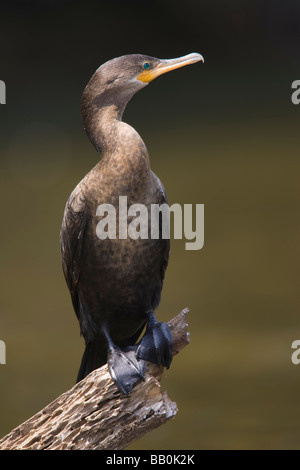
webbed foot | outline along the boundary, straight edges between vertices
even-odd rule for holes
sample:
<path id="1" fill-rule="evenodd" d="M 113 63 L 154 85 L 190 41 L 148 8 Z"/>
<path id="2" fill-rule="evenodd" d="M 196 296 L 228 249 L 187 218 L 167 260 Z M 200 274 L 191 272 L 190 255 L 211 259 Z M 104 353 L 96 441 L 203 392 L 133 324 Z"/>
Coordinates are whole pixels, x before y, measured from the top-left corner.
<path id="1" fill-rule="evenodd" d="M 151 313 L 148 322 L 145 334 L 139 343 L 136 354 L 138 359 L 143 359 L 169 368 L 173 357 L 173 340 L 167 323 L 157 321 L 153 313 Z"/>
<path id="2" fill-rule="evenodd" d="M 132 346 L 125 349 L 121 349 L 114 344 L 106 331 L 105 333 L 108 343 L 108 352 L 107 359 L 109 371 L 112 378 L 118 387 L 120 391 L 126 395 L 128 395 L 138 380 L 143 379 L 144 381 L 144 375 L 146 364 L 144 360 L 139 360 L 136 355 L 137 346 Z"/>
<path id="3" fill-rule="evenodd" d="M 116 346 L 112 347 L 109 347 L 108 354 L 108 363 L 109 371 L 113 380 L 115 381 L 120 391 L 127 395 L 128 395 L 137 381 L 144 378 L 144 373 L 146 364 L 144 360 L 137 359 L 135 350 L 132 349 L 125 351 L 122 350 Z"/>

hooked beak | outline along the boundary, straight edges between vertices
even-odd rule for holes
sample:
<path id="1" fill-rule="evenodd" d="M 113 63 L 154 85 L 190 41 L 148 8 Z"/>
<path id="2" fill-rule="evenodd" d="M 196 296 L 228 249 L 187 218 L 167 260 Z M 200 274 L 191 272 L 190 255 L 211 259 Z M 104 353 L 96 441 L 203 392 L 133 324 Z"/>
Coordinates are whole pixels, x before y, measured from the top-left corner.
<path id="1" fill-rule="evenodd" d="M 157 77 L 165 73 L 178 68 L 201 61 L 204 62 L 203 56 L 197 53 L 193 53 L 186 55 L 179 58 L 165 60 L 161 60 L 159 64 L 153 69 L 145 70 L 138 75 L 137 79 L 145 83 L 148 83 Z"/>

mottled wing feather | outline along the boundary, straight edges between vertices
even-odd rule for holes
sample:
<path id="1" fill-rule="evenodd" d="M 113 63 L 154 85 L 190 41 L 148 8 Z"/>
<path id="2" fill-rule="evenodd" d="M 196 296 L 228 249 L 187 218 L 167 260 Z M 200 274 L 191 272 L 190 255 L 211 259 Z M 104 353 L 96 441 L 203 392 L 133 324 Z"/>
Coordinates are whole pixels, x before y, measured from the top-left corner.
<path id="1" fill-rule="evenodd" d="M 170 244 L 170 240 L 168 239 L 163 239 L 161 240 L 164 245 L 163 249 L 163 253 L 161 265 L 161 282 L 163 285 L 163 281 L 165 276 L 165 272 L 167 268 L 169 260 Z M 160 192 L 160 199 L 159 204 L 167 204 L 168 202 L 165 190 L 163 185 L 158 177 L 152 171 L 152 175 L 155 181 Z M 162 236 L 162 222 L 160 218 L 160 225 L 159 229 L 160 237 Z"/>
<path id="2" fill-rule="evenodd" d="M 62 223 L 60 241 L 63 271 L 71 296 L 72 301 L 75 312 L 80 321 L 80 303 L 78 295 L 78 285 L 80 274 L 80 258 L 87 220 L 87 215 L 85 209 L 85 201 L 80 192 L 75 189 L 67 202 Z"/>

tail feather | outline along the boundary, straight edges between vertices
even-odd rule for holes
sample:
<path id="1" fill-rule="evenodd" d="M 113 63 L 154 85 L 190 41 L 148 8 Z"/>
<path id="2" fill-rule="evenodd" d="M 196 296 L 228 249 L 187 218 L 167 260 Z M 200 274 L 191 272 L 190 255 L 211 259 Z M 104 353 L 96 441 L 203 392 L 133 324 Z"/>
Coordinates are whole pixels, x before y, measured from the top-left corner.
<path id="1" fill-rule="evenodd" d="M 107 361 L 107 349 L 102 346 L 101 344 L 97 343 L 87 343 L 85 349 L 82 359 L 80 367 L 77 378 L 77 383 L 86 377 L 89 373 L 105 364 Z"/>

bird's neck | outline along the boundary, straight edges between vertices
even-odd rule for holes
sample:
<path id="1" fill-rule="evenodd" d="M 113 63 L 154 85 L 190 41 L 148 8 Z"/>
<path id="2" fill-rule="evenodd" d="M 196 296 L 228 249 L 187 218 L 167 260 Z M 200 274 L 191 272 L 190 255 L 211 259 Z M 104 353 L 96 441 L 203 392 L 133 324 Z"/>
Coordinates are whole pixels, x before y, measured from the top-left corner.
<path id="1" fill-rule="evenodd" d="M 148 152 L 142 139 L 136 131 L 129 125 L 123 122 L 122 118 L 127 102 L 120 104 L 112 103 L 108 100 L 101 100 L 101 97 L 98 98 L 88 105 L 82 106 L 82 117 L 85 130 L 89 138 L 97 151 L 101 153 L 102 158 L 108 158 L 121 148 L 124 153 L 124 157 L 129 156 L 133 151 L 137 152 L 139 150 L 148 157 Z"/>
<path id="2" fill-rule="evenodd" d="M 151 176 L 151 171 L 149 157 L 147 149 L 143 141 L 135 129 L 122 121 L 122 117 L 125 107 L 119 106 L 115 104 L 108 104 L 99 106 L 99 102 L 97 107 L 93 106 L 85 107 L 88 112 L 83 114 L 84 127 L 91 141 L 95 147 L 101 154 L 101 171 L 107 173 L 107 177 L 111 177 L 117 183 L 130 185 L 138 193 L 138 188 L 147 187 L 150 182 Z"/>
<path id="3" fill-rule="evenodd" d="M 90 140 L 98 152 L 102 153 L 102 157 L 113 153 L 118 143 L 116 137 L 118 134 L 118 128 L 122 119 L 123 110 L 114 104 L 106 105 L 100 107 L 90 106 L 83 114 L 83 122 L 85 130 Z"/>

